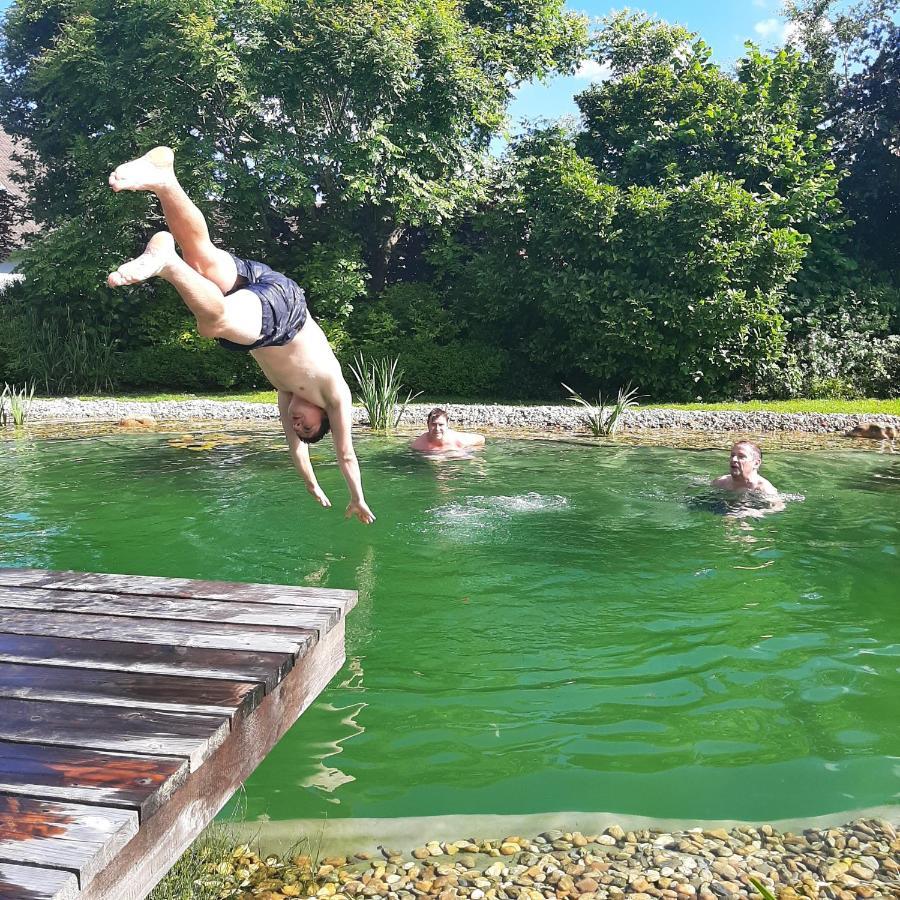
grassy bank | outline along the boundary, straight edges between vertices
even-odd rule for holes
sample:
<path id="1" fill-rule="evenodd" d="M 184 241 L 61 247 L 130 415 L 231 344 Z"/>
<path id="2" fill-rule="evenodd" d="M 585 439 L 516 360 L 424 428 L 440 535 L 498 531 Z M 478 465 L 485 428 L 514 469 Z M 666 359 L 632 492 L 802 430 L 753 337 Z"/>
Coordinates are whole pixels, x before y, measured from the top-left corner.
<path id="1" fill-rule="evenodd" d="M 638 408 L 648 408 L 693 411 L 728 411 L 751 412 L 762 411 L 780 413 L 832 413 L 866 415 L 885 415 L 900 416 L 900 398 L 892 399 L 830 400 L 764 400 L 678 404 L 643 402 Z M 109 400 L 158 402 L 169 401 L 204 400 L 272 404 L 276 403 L 276 393 L 272 391 L 251 391 L 246 393 L 202 394 L 151 393 L 104 396 L 81 396 L 81 400 L 105 399 Z M 566 405 L 564 398 L 549 399 L 542 401 L 511 401 L 452 399 L 444 397 L 420 398 L 415 402 L 427 405 L 440 405 L 493 404 L 517 406 Z"/>

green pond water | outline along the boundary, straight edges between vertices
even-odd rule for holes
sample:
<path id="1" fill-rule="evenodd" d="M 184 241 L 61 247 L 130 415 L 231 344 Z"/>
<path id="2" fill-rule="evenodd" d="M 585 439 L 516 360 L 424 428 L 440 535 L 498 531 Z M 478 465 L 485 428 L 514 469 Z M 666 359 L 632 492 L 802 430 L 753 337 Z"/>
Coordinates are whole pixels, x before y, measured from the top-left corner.
<path id="1" fill-rule="evenodd" d="M 0 443 L 0 565 L 358 588 L 360 605 L 348 617 L 347 665 L 246 784 L 246 816 L 276 820 L 600 811 L 661 817 L 759 820 L 818 815 L 898 803 L 900 775 L 900 455 L 838 451 L 766 453 L 763 472 L 793 498 L 785 510 L 759 519 L 735 520 L 697 500 L 710 476 L 726 471 L 724 452 L 497 439 L 476 459 L 438 462 L 412 457 L 401 439 L 358 438 L 367 497 L 379 520 L 370 529 L 341 517 L 347 496 L 327 440 L 312 455 L 335 509 L 321 511 L 301 487 L 275 432 L 197 452 L 167 444 L 172 436 L 144 435 L 49 441 L 25 437 Z"/>

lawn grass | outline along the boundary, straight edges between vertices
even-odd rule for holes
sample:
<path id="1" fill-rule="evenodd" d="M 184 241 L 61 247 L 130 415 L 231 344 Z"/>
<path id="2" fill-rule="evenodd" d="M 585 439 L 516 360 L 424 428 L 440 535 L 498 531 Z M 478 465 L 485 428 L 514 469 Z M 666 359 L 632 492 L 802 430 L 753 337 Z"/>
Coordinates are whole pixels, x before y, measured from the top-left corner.
<path id="1" fill-rule="evenodd" d="M 761 411 L 781 413 L 833 413 L 867 415 L 885 415 L 900 416 L 900 398 L 889 399 L 831 400 L 762 400 L 680 404 L 656 403 L 644 400 L 638 408 L 647 408 L 693 411 L 733 411 L 748 412 Z M 149 393 L 116 395 L 99 397 L 82 395 L 81 400 L 101 399 L 123 401 L 165 402 L 170 401 L 206 400 L 268 404 L 277 403 L 276 391 L 269 390 L 216 394 Z M 525 401 L 469 400 L 456 398 L 436 397 L 432 398 L 419 398 L 417 402 L 426 405 L 464 405 L 470 403 L 524 406 L 555 405 L 566 405 L 562 397 L 541 401 L 529 400 Z"/>

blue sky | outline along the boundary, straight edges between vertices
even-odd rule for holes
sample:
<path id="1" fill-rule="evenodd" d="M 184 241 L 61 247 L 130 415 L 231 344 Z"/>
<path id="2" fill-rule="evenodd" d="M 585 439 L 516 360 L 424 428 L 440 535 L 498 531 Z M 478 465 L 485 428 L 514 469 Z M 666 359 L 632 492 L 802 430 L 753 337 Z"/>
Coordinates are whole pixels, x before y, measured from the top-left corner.
<path id="1" fill-rule="evenodd" d="M 652 4 L 633 4 L 630 8 L 639 9 L 671 22 L 681 24 L 698 33 L 713 49 L 715 60 L 728 65 L 741 55 L 744 41 L 751 39 L 767 48 L 783 43 L 784 20 L 781 14 L 782 0 L 655 0 Z M 521 87 L 510 109 L 512 131 L 516 131 L 523 118 L 530 119 L 551 118 L 578 113 L 573 98 L 596 78 L 596 67 L 587 64 L 578 76 L 554 78 L 547 84 L 529 84 Z M 568 8 L 598 18 L 624 7 L 624 3 L 608 3 L 601 0 L 569 0 Z M 0 0 L 0 14 L 10 5 L 11 0 Z"/>
<path id="2" fill-rule="evenodd" d="M 672 23 L 680 24 L 697 33 L 712 47 L 714 59 L 727 66 L 742 55 L 745 41 L 752 40 L 765 49 L 781 45 L 784 41 L 785 20 L 781 14 L 782 0 L 666 0 L 657 0 L 651 4 L 628 4 L 629 8 L 646 12 Z M 564 115 L 577 115 L 578 111 L 573 98 L 597 78 L 597 65 L 588 64 L 575 76 L 554 78 L 547 84 L 534 83 L 522 86 L 510 108 L 511 126 L 514 132 L 522 119 L 555 118 Z M 585 0 L 569 0 L 567 7 L 596 19 L 627 5 Z"/>

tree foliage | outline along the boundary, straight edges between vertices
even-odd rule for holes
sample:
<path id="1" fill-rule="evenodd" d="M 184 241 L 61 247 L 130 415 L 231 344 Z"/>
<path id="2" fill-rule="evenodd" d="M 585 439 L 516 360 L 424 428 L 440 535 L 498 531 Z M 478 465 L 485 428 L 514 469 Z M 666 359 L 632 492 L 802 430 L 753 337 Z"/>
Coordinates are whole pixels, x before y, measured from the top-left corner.
<path id="1" fill-rule="evenodd" d="M 654 396 L 682 397 L 722 395 L 753 384 L 754 374 L 780 355 L 787 330 L 784 318 L 788 288 L 817 243 L 829 247 L 846 223 L 836 195 L 838 178 L 827 137 L 822 133 L 816 68 L 791 49 L 766 56 L 750 45 L 733 76 L 712 62 L 708 46 L 683 30 L 632 13 L 611 18 L 596 45 L 598 56 L 615 74 L 578 96 L 584 126 L 572 135 L 559 127 L 536 132 L 513 147 L 507 180 L 483 215 L 473 220 L 442 258 L 458 256 L 451 278 L 471 300 L 466 308 L 503 347 L 524 351 L 533 366 L 609 390 L 630 381 Z"/>
<path id="2" fill-rule="evenodd" d="M 521 81 L 574 65 L 586 36 L 583 18 L 564 12 L 562 0 L 500 0 L 462 4 L 447 0 L 29 0 L 19 0 L 8 12 L 1 52 L 5 127 L 30 142 L 39 162 L 32 170 L 35 217 L 52 228 L 68 228 L 67 241 L 93 272 L 83 288 L 92 291 L 114 256 L 134 252 L 159 222 L 147 197 L 110 198 L 105 175 L 118 163 L 163 142 L 176 148 L 182 181 L 210 218 L 216 238 L 243 254 L 287 266 L 302 279 L 311 247 L 347 248 L 350 269 L 362 258 L 370 283 L 379 289 L 406 230 L 421 223 L 441 223 L 476 196 L 479 172 L 488 142 L 501 125 L 511 93 Z M 37 289 L 49 292 L 51 286 L 26 265 Z M 334 295 L 325 304 L 347 305 Z M 335 288 L 343 299 L 347 282 Z"/>
<path id="3" fill-rule="evenodd" d="M 796 29 L 796 39 L 810 61 L 819 68 L 825 81 L 826 117 L 836 150 L 836 163 L 848 173 L 839 193 L 855 225 L 854 232 L 864 256 L 891 271 L 900 251 L 900 2 L 896 0 L 864 0 L 848 6 L 833 0 L 799 0 L 787 4 L 787 11 Z"/>
<path id="4" fill-rule="evenodd" d="M 19 204 L 18 199 L 10 192 L 0 185 L 0 259 L 6 258 L 14 246 L 16 216 Z"/>

